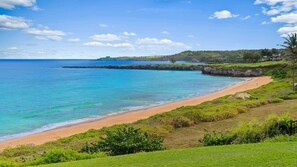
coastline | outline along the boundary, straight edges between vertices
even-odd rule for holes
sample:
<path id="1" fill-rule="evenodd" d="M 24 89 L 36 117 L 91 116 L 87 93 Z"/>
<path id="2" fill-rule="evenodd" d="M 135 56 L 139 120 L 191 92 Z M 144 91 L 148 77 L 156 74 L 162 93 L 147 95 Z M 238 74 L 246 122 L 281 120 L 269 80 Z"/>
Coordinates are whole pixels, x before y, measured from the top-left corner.
<path id="1" fill-rule="evenodd" d="M 27 144 L 34 144 L 38 145 L 61 138 L 70 136 L 75 134 L 84 132 L 91 129 L 99 129 L 103 127 L 110 126 L 117 124 L 127 123 L 131 123 L 141 119 L 145 119 L 153 115 L 169 111 L 183 106 L 196 105 L 206 101 L 212 100 L 223 96 L 256 88 L 261 86 L 267 84 L 273 80 L 269 77 L 256 77 L 249 80 L 234 84 L 224 89 L 219 90 L 209 94 L 176 101 L 162 104 L 157 106 L 149 107 L 137 110 L 125 111 L 118 113 L 114 113 L 80 122 L 75 124 L 63 126 L 58 128 L 29 135 L 6 140 L 0 142 L 0 151 L 8 147 L 13 147 L 18 145 Z"/>

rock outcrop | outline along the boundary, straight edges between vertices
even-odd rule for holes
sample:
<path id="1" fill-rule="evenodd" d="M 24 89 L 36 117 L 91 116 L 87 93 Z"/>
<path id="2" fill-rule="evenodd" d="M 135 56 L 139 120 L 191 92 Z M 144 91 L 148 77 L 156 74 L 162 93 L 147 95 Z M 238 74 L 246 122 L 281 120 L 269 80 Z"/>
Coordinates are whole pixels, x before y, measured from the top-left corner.
<path id="1" fill-rule="evenodd" d="M 202 69 L 202 73 L 205 74 L 210 75 L 223 76 L 240 77 L 255 77 L 262 76 L 263 74 L 263 70 L 259 68 L 222 68 L 210 66 L 206 66 Z"/>
<path id="2" fill-rule="evenodd" d="M 209 65 L 188 65 L 168 64 L 149 64 L 145 65 L 118 65 L 98 66 L 66 66 L 62 68 L 96 68 L 117 69 L 129 69 L 150 70 L 170 70 L 189 71 L 193 71 L 197 70 L 202 71 L 203 74 L 219 76 L 241 77 L 255 77 L 262 76 L 263 72 L 261 68 L 225 68 Z"/>
<path id="3" fill-rule="evenodd" d="M 246 100 L 251 98 L 251 95 L 247 93 L 243 92 L 239 92 L 241 93 L 237 93 L 232 96 L 229 97 L 229 99 L 241 99 Z"/>
<path id="4" fill-rule="evenodd" d="M 132 69 L 149 70 L 169 70 L 186 71 L 190 71 L 201 70 L 205 67 L 202 65 L 183 65 L 165 64 L 147 64 L 145 65 L 116 65 L 98 66 L 65 66 L 62 68 L 98 68 L 115 69 Z"/>

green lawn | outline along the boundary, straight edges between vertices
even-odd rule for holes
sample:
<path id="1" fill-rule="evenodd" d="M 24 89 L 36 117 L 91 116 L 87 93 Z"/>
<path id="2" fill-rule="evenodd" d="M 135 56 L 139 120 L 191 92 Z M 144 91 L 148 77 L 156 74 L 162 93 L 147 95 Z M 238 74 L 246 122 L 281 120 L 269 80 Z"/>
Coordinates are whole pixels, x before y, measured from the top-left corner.
<path id="1" fill-rule="evenodd" d="M 268 167 L 277 166 L 288 166 L 297 167 L 297 142 L 284 143 L 265 143 L 255 144 L 233 145 L 223 146 L 205 147 L 186 149 L 173 150 L 145 153 L 101 158 L 56 164 L 46 165 L 44 166 L 52 167 L 56 166 L 67 167 L 84 166 L 88 167 L 93 166 L 139 166 L 143 167 L 148 166 L 219 166 L 270 166 Z"/>

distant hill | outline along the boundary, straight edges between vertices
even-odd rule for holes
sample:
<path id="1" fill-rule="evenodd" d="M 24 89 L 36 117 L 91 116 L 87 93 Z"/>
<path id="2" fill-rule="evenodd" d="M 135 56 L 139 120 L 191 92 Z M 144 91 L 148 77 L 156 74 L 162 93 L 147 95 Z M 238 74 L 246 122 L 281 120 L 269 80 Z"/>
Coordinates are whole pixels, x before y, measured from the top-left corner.
<path id="1" fill-rule="evenodd" d="M 118 57 L 116 58 L 108 57 L 97 59 L 100 60 L 126 60 L 147 61 L 169 61 L 173 59 L 177 61 L 198 62 L 215 63 L 240 63 L 244 62 L 243 58 L 243 54 L 247 51 L 250 51 L 259 53 L 262 51 L 260 50 L 236 50 L 234 51 L 186 51 L 172 55 L 158 56 L 151 56 L 131 57 Z"/>
<path id="2" fill-rule="evenodd" d="M 222 51 L 191 51 L 187 50 L 189 51 L 183 51 L 183 52 L 171 55 L 157 56 L 147 56 L 131 57 L 125 56 L 127 57 L 118 57 L 116 58 L 108 57 L 97 59 L 100 60 L 125 60 L 144 61 L 168 61 L 172 60 L 177 61 L 198 62 L 213 63 L 243 63 L 245 62 L 243 58 L 244 53 L 246 52 L 260 54 L 262 50 L 242 50 Z M 284 50 L 279 49 L 276 51 L 283 52 L 284 52 Z"/>

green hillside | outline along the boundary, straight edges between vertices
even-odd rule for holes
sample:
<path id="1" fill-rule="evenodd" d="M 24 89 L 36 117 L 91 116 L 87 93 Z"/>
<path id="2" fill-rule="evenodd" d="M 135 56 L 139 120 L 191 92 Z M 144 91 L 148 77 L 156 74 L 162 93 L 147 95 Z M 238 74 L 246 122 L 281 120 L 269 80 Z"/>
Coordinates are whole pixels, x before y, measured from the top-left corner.
<path id="1" fill-rule="evenodd" d="M 113 57 L 106 57 L 98 59 L 99 60 L 125 60 L 144 61 L 169 61 L 173 59 L 176 61 L 196 62 L 215 63 L 242 63 L 246 62 L 244 59 L 244 54 L 246 53 L 260 55 L 262 50 L 231 50 L 229 51 L 185 51 L 175 54 L 171 55 L 155 56 L 140 56 L 134 57 L 128 56 L 112 58 Z M 286 54 L 284 50 L 279 49 L 278 52 L 282 54 Z"/>

